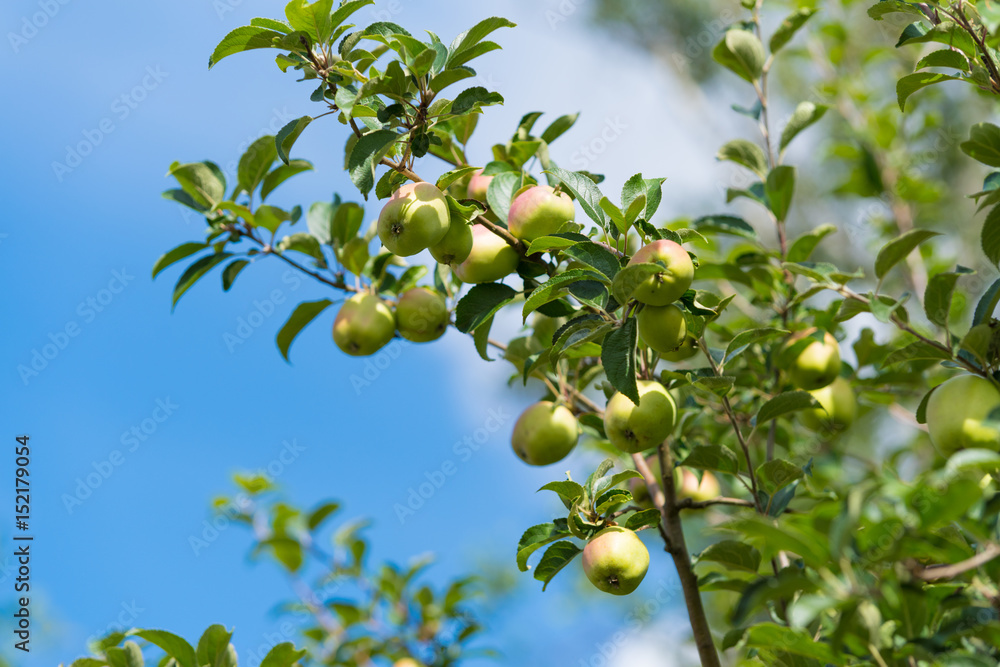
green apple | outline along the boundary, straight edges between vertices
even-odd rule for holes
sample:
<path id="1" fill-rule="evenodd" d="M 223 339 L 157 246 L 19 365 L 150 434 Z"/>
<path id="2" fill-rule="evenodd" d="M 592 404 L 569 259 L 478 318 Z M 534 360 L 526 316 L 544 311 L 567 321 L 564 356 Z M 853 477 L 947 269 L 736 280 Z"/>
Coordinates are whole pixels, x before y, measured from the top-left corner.
<path id="1" fill-rule="evenodd" d="M 483 175 L 483 170 L 479 169 L 473 172 L 468 184 L 466 192 L 466 197 L 470 199 L 474 199 L 482 203 L 487 204 L 487 193 L 490 182 L 494 179 L 492 175 Z"/>
<path id="2" fill-rule="evenodd" d="M 990 413 L 1000 407 L 1000 391 L 994 383 L 987 379 L 976 375 L 967 374 L 951 378 L 937 387 L 928 400 L 926 414 L 927 426 L 932 442 L 946 455 L 964 448 L 975 448 L 1000 449 L 1000 429 L 986 421 Z"/>
<path id="3" fill-rule="evenodd" d="M 792 384 L 801 389 L 809 391 L 822 388 L 830 384 L 838 377 L 841 367 L 841 361 L 838 343 L 831 333 L 825 331 L 820 341 L 817 328 L 810 328 L 791 335 L 779 349 L 778 360 L 780 367 L 786 371 Z"/>
<path id="4" fill-rule="evenodd" d="M 394 662 L 392 667 L 422 667 L 421 663 L 418 662 L 412 658 L 407 657 L 398 660 Z"/>
<path id="5" fill-rule="evenodd" d="M 806 410 L 800 413 L 800 418 L 803 424 L 815 431 L 823 431 L 830 430 L 841 431 L 846 429 L 852 425 L 856 419 L 858 407 L 857 400 L 853 389 L 849 381 L 838 376 L 833 382 L 825 387 L 809 392 L 823 407 Z"/>
<path id="6" fill-rule="evenodd" d="M 471 253 L 463 262 L 453 266 L 455 274 L 462 282 L 473 284 L 493 282 L 499 280 L 515 271 L 519 260 L 519 256 L 516 250 L 503 239 L 482 225 L 473 225 L 472 229 L 473 237 L 473 245 Z"/>
<path id="7" fill-rule="evenodd" d="M 575 209 L 572 199 L 564 193 L 555 191 L 550 185 L 537 185 L 525 189 L 512 200 L 508 216 L 508 228 L 515 237 L 528 241 L 557 232 L 567 222 L 572 222 L 575 217 Z"/>
<path id="8" fill-rule="evenodd" d="M 637 588 L 647 573 L 649 562 L 649 552 L 634 531 L 618 526 L 612 526 L 602 530 L 589 540 L 583 551 L 582 558 L 584 572 L 593 585 L 600 590 L 615 595 L 627 595 Z"/>
<path id="9" fill-rule="evenodd" d="M 628 265 L 662 262 L 666 267 L 662 272 L 649 277 L 638 285 L 632 295 L 638 302 L 655 306 L 665 306 L 677 300 L 690 288 L 694 275 L 694 265 L 688 253 L 681 245 L 669 240 L 658 240 L 643 246 L 631 258 Z"/>
<path id="10" fill-rule="evenodd" d="M 677 418 L 677 408 L 671 395 L 659 382 L 638 381 L 639 404 L 635 405 L 629 398 L 619 392 L 614 394 L 607 404 L 604 419 L 605 431 L 609 440 L 621 450 L 627 453 L 638 453 L 657 446 L 667 438 L 675 427 Z"/>
<path id="11" fill-rule="evenodd" d="M 368 293 L 360 293 L 353 296 L 343 304 L 335 319 L 333 327 L 333 340 L 341 350 L 353 356 L 368 356 L 379 350 L 392 339 L 395 331 L 395 321 L 392 311 L 379 297 Z"/>
<path id="12" fill-rule="evenodd" d="M 637 315 L 638 335 L 649 348 L 661 354 L 667 354 L 678 350 L 687 338 L 687 327 L 683 311 L 675 305 L 671 305 L 660 307 L 647 305 L 642 308 Z"/>
<path id="13" fill-rule="evenodd" d="M 450 230 L 450 215 L 447 200 L 441 191 L 431 183 L 418 182 L 403 185 L 390 197 L 380 213 L 377 226 L 378 235 L 382 243 L 389 252 L 399 256 L 412 256 L 440 242 Z"/>
<path id="14" fill-rule="evenodd" d="M 687 360 L 695 356 L 700 350 L 698 339 L 688 334 L 680 347 L 673 351 L 661 354 L 661 358 L 664 360 L 677 363 Z"/>
<path id="15" fill-rule="evenodd" d="M 701 480 L 690 470 L 679 468 L 675 470 L 675 491 L 678 499 L 689 498 L 696 502 L 703 502 L 718 497 L 720 493 L 720 486 L 718 481 L 712 473 L 707 471 L 703 472 Z"/>
<path id="16" fill-rule="evenodd" d="M 554 463 L 565 458 L 576 445 L 580 431 L 577 419 L 567 407 L 548 401 L 542 401 L 532 405 L 523 412 L 514 425 L 511 442 L 513 449 L 517 456 L 530 465 L 542 466 Z"/>
<path id="17" fill-rule="evenodd" d="M 406 291 L 398 299 L 395 312 L 397 330 L 404 339 L 419 343 L 432 341 L 441 337 L 445 332 L 449 323 L 449 313 L 445 298 L 434 290 L 424 287 L 417 287 Z"/>
<path id="18" fill-rule="evenodd" d="M 448 265 L 461 263 L 467 259 L 473 248 L 473 237 L 472 226 L 457 216 L 452 218 L 447 233 L 439 242 L 429 248 L 430 253 L 437 262 Z"/>

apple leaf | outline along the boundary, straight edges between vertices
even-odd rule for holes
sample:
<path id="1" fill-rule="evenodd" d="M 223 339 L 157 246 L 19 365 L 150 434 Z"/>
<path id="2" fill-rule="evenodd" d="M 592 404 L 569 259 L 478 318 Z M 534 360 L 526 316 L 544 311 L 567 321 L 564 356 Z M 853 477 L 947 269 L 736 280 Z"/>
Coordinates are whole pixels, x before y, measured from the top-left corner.
<path id="1" fill-rule="evenodd" d="M 183 164 L 175 162 L 171 165 L 168 173 L 176 179 L 183 190 L 198 204 L 207 208 L 211 208 L 225 199 L 226 180 L 223 172 L 217 165 L 208 161 L 203 162 Z"/>
<path id="2" fill-rule="evenodd" d="M 658 526 L 661 520 L 661 514 L 659 510 L 655 508 L 650 508 L 633 513 L 626 522 L 625 527 L 630 530 L 636 531 L 642 528 L 649 527 L 654 527 Z"/>
<path id="3" fill-rule="evenodd" d="M 989 166 L 1000 167 L 1000 127 L 989 123 L 979 123 L 972 126 L 969 140 L 960 144 L 961 150 L 974 159 Z"/>
<path id="4" fill-rule="evenodd" d="M 453 102 L 449 113 L 456 115 L 460 115 L 465 114 L 471 111 L 477 111 L 483 106 L 487 106 L 499 104 L 503 104 L 504 98 L 498 93 L 489 91 L 485 88 L 480 86 L 467 89 L 459 94 Z"/>
<path id="5" fill-rule="evenodd" d="M 748 31 L 740 29 L 729 29 L 724 37 L 714 49 L 712 55 L 717 62 L 747 81 L 753 82 L 760 76 L 767 56 L 764 46 L 756 36 Z"/>
<path id="6" fill-rule="evenodd" d="M 944 272 L 934 275 L 928 282 L 924 295 L 924 308 L 927 316 L 930 321 L 942 327 L 947 327 L 954 292 L 958 279 L 963 275 L 975 274 L 974 270 L 959 265 L 954 272 Z"/>
<path id="7" fill-rule="evenodd" d="M 720 214 L 700 217 L 691 223 L 693 228 L 701 232 L 709 232 L 713 231 L 726 234 L 743 237 L 752 240 L 757 240 L 757 233 L 751 225 L 743 219 L 735 216 Z"/>
<path id="8" fill-rule="evenodd" d="M 579 113 L 575 114 L 561 116 L 551 123 L 542 133 L 540 138 L 547 144 L 551 143 L 571 128 L 575 123 L 579 117 Z"/>
<path id="9" fill-rule="evenodd" d="M 572 269 L 553 277 L 532 291 L 528 296 L 522 309 L 522 316 L 525 321 L 530 314 L 541 306 L 561 296 L 560 288 L 568 287 L 573 283 L 580 281 L 599 281 L 603 283 L 607 282 L 606 276 L 588 269 Z"/>
<path id="10" fill-rule="evenodd" d="M 178 261 L 209 247 L 208 244 L 197 242 L 192 242 L 179 245 L 166 253 L 159 258 L 154 265 L 152 272 L 152 277 L 154 278 L 165 269 Z"/>
<path id="11" fill-rule="evenodd" d="M 631 492 L 621 489 L 616 489 L 612 488 L 600 495 L 595 502 L 596 510 L 599 514 L 604 515 L 614 508 L 632 501 L 633 498 Z"/>
<path id="12" fill-rule="evenodd" d="M 225 251 L 204 256 L 188 266 L 175 285 L 172 300 L 172 307 L 174 307 L 183 294 L 189 289 L 201 278 L 216 266 L 233 254 Z"/>
<path id="13" fill-rule="evenodd" d="M 792 39 L 797 32 L 818 10 L 814 8 L 803 8 L 789 15 L 774 32 L 769 42 L 769 47 L 772 54 L 779 50 Z"/>
<path id="14" fill-rule="evenodd" d="M 278 157 L 286 165 L 290 165 L 289 153 L 296 140 L 304 130 L 314 119 L 310 116 L 303 116 L 288 123 L 282 127 L 274 137 L 275 148 Z"/>
<path id="15" fill-rule="evenodd" d="M 996 279 L 984 293 L 978 302 L 975 311 L 972 324 L 977 325 L 987 322 L 993 315 L 997 305 L 1000 300 L 1000 279 Z"/>
<path id="16" fill-rule="evenodd" d="M 581 206 L 586 214 L 603 229 L 608 230 L 608 223 L 606 215 L 600 204 L 603 195 L 594 182 L 589 176 L 581 172 L 572 172 L 553 166 L 544 172 L 550 174 L 559 181 L 564 189 L 569 190 Z"/>
<path id="17" fill-rule="evenodd" d="M 306 160 L 296 159 L 280 165 L 273 170 L 263 179 L 261 187 L 261 199 L 264 200 L 269 196 L 271 192 L 288 179 L 302 172 L 313 170 L 313 165 Z"/>
<path id="18" fill-rule="evenodd" d="M 314 531 L 330 516 L 340 509 L 340 504 L 335 502 L 325 502 L 308 514 L 307 526 L 310 531 Z"/>
<path id="19" fill-rule="evenodd" d="M 576 244 L 563 250 L 563 254 L 587 265 L 592 267 L 604 275 L 608 281 L 613 281 L 621 269 L 621 265 L 617 257 L 603 245 L 589 241 L 576 243 Z"/>
<path id="20" fill-rule="evenodd" d="M 803 469 L 787 461 L 780 459 L 774 459 L 759 466 L 756 471 L 759 487 L 766 493 L 770 495 L 804 476 Z"/>
<path id="21" fill-rule="evenodd" d="M 769 207 L 779 221 L 785 220 L 790 208 L 795 189 L 796 171 L 793 166 L 781 165 L 771 170 L 767 177 L 765 184 L 765 193 Z"/>
<path id="22" fill-rule="evenodd" d="M 799 263 L 808 261 L 816 247 L 823 238 L 837 231 L 836 226 L 829 224 L 822 224 L 796 239 L 789 248 L 786 259 L 790 262 Z"/>
<path id="23" fill-rule="evenodd" d="M 527 560 L 533 553 L 543 546 L 557 540 L 563 539 L 570 536 L 566 519 L 558 519 L 551 523 L 540 524 L 531 527 L 526 530 L 519 541 L 517 553 L 517 562 L 519 570 L 523 572 L 528 570 Z"/>
<path id="24" fill-rule="evenodd" d="M 539 491 L 545 490 L 552 491 L 571 502 L 583 496 L 585 492 L 583 487 L 576 482 L 569 480 L 563 480 L 561 481 L 554 481 L 546 484 L 539 489 Z"/>
<path id="25" fill-rule="evenodd" d="M 374 184 L 374 175 L 376 166 L 399 138 L 397 134 L 390 130 L 377 130 L 361 136 L 354 145 L 348 160 L 348 168 L 352 182 L 356 185 L 366 199 Z"/>
<path id="26" fill-rule="evenodd" d="M 802 629 L 794 629 L 777 625 L 773 623 L 766 622 L 754 625 L 747 630 L 743 640 L 745 646 L 768 650 L 776 650 L 779 646 L 782 653 L 812 659 L 822 664 L 835 664 L 840 661 L 828 644 L 815 641 L 810 632 Z"/>
<path id="27" fill-rule="evenodd" d="M 232 632 L 227 630 L 223 625 L 215 624 L 205 630 L 198 642 L 196 652 L 197 664 L 212 667 L 220 667 L 226 663 Z"/>
<path id="28" fill-rule="evenodd" d="M 602 345 L 601 360 L 610 383 L 620 392 L 636 404 L 640 403 L 635 371 L 635 350 L 637 342 L 637 324 L 635 318 L 629 318 L 619 327 L 611 330 L 605 337 Z"/>
<path id="29" fill-rule="evenodd" d="M 247 50 L 276 47 L 274 40 L 282 38 L 283 34 L 267 28 L 258 26 L 242 26 L 231 31 L 224 37 L 216 47 L 209 60 L 209 70 L 227 56 Z"/>
<path id="30" fill-rule="evenodd" d="M 727 363 L 747 349 L 750 346 L 765 339 L 788 333 L 788 331 L 775 328 L 759 328 L 757 329 L 745 330 L 736 335 L 728 344 L 723 360 L 723 364 Z"/>
<path id="31" fill-rule="evenodd" d="M 477 170 L 477 168 L 472 166 L 466 166 L 446 172 L 439 177 L 436 183 L 436 187 L 443 191 L 455 182 Z"/>
<path id="32" fill-rule="evenodd" d="M 665 272 L 665 267 L 661 264 L 650 262 L 631 264 L 621 269 L 616 275 L 611 287 L 612 294 L 618 303 L 623 304 L 627 303 L 635 291 L 644 281 L 653 276 Z"/>
<path id="33" fill-rule="evenodd" d="M 163 650 L 166 654 L 174 659 L 180 667 L 198 667 L 198 662 L 194 648 L 185 640 L 179 636 L 164 630 L 148 629 L 150 630 L 138 630 L 128 633 L 146 640 Z"/>
<path id="34" fill-rule="evenodd" d="M 767 402 L 761 407 L 751 424 L 756 428 L 771 420 L 792 412 L 821 406 L 814 397 L 806 391 L 797 390 L 779 394 Z"/>
<path id="35" fill-rule="evenodd" d="M 751 545 L 733 540 L 724 540 L 711 545 L 698 556 L 698 562 L 706 561 L 718 563 L 730 569 L 736 569 L 757 572 L 762 561 L 761 553 Z"/>
<path id="36" fill-rule="evenodd" d="M 763 150 L 757 144 L 745 139 L 736 139 L 727 143 L 720 148 L 716 156 L 717 160 L 734 162 L 754 172 L 763 178 L 767 171 L 767 159 Z"/>
<path id="37" fill-rule="evenodd" d="M 679 465 L 697 469 L 715 471 L 728 474 L 738 474 L 740 467 L 735 453 L 727 447 L 717 444 L 709 445 L 696 445 L 687 456 Z"/>
<path id="38" fill-rule="evenodd" d="M 548 547 L 535 569 L 534 578 L 540 581 L 544 582 L 543 591 L 558 572 L 562 569 L 582 551 L 575 543 L 564 540 L 555 543 Z"/>
<path id="39" fill-rule="evenodd" d="M 296 650 L 291 642 L 284 642 L 275 646 L 271 649 L 260 663 L 259 667 L 292 667 L 307 653 L 305 649 L 300 650 Z"/>
<path id="40" fill-rule="evenodd" d="M 276 340 L 279 350 L 286 361 L 289 361 L 289 348 L 294 340 L 304 327 L 310 323 L 324 310 L 333 303 L 329 298 L 316 301 L 300 303 L 278 333 Z"/>
<path id="41" fill-rule="evenodd" d="M 792 140 L 800 133 L 821 119 L 829 108 L 824 105 L 817 105 L 808 101 L 804 101 L 799 103 L 782 132 L 779 144 L 779 150 L 783 153 Z"/>
<path id="42" fill-rule="evenodd" d="M 884 277 L 895 265 L 901 261 L 923 242 L 941 234 L 929 230 L 913 229 L 892 240 L 880 249 L 875 262 L 875 271 L 877 278 L 881 281 Z"/>
<path id="43" fill-rule="evenodd" d="M 491 318 L 504 306 L 510 303 L 518 294 L 512 287 L 499 283 L 476 284 L 459 302 L 455 310 L 456 328 L 463 333 L 469 333 Z"/>
<path id="44" fill-rule="evenodd" d="M 940 73 L 924 72 L 915 72 L 899 79 L 896 88 L 898 105 L 901 111 L 905 111 L 905 106 L 906 102 L 911 95 L 921 89 L 944 81 L 955 80 L 963 80 L 960 78 Z"/>
<path id="45" fill-rule="evenodd" d="M 223 290 L 228 291 L 232 286 L 236 278 L 245 267 L 249 265 L 249 261 L 240 259 L 229 264 L 223 269 L 222 280 Z"/>

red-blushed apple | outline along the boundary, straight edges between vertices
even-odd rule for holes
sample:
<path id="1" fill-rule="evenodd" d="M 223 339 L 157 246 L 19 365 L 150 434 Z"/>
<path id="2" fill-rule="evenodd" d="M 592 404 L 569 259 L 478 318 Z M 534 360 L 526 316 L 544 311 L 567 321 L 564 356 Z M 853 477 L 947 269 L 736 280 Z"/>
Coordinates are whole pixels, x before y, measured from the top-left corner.
<path id="1" fill-rule="evenodd" d="M 403 185 L 388 199 L 381 212 L 378 220 L 377 229 L 380 240 L 388 251 L 399 256 L 412 256 L 440 242 L 450 230 L 450 215 L 447 200 L 441 191 L 431 183 L 418 182 Z"/>
<path id="2" fill-rule="evenodd" d="M 949 455 L 961 449 L 970 448 L 1000 449 L 1000 429 L 987 419 L 992 412 L 1000 407 L 1000 391 L 994 383 L 983 377 L 967 374 L 954 377 L 944 382 L 935 389 L 928 400 L 926 412 L 927 427 L 932 441 L 942 453 Z"/>
<path id="3" fill-rule="evenodd" d="M 838 377 L 841 367 L 841 361 L 838 343 L 831 333 L 825 331 L 820 338 L 818 329 L 810 328 L 791 335 L 780 348 L 777 361 L 787 374 L 790 381 L 797 387 L 808 391 L 822 388 L 830 384 Z"/>
<path id="4" fill-rule="evenodd" d="M 333 327 L 333 340 L 341 350 L 353 356 L 367 356 L 373 354 L 392 340 L 395 330 L 395 321 L 392 311 L 379 297 L 368 293 L 359 293 L 345 301 L 337 315 Z"/>
<path id="5" fill-rule="evenodd" d="M 844 378 L 838 376 L 833 382 L 825 387 L 809 392 L 823 407 L 805 410 L 800 413 L 801 422 L 809 428 L 815 431 L 841 431 L 850 427 L 856 419 L 858 407 L 856 396 L 850 382 Z"/>
<path id="6" fill-rule="evenodd" d="M 473 248 L 468 257 L 462 262 L 453 266 L 454 274 L 463 282 L 473 284 L 493 282 L 499 280 L 515 271 L 519 260 L 519 256 L 516 250 L 503 239 L 482 225 L 474 225 L 472 229 L 473 237 Z"/>
<path id="7" fill-rule="evenodd" d="M 412 342 L 429 342 L 440 338 L 445 332 L 449 323 L 449 313 L 445 299 L 440 293 L 425 287 L 417 287 L 406 291 L 398 299 L 395 310 L 396 324 L 397 329 L 403 338 Z"/>
<path id="8" fill-rule="evenodd" d="M 666 306 L 679 299 L 691 286 L 694 275 L 694 266 L 690 256 L 682 246 L 670 240 L 657 240 L 642 247 L 631 258 L 628 265 L 662 262 L 665 266 L 663 271 L 645 279 L 636 287 L 632 294 L 633 298 L 642 303 L 654 306 Z"/>
<path id="9" fill-rule="evenodd" d="M 625 453 L 638 453 L 656 446 L 665 440 L 674 429 L 677 419 L 677 408 L 672 396 L 660 383 L 649 381 L 638 381 L 639 405 L 635 404 L 623 394 L 616 392 L 609 401 L 606 407 L 604 419 L 605 431 L 610 442 Z"/>
<path id="10" fill-rule="evenodd" d="M 466 192 L 466 197 L 470 199 L 474 199 L 482 203 L 487 204 L 487 193 L 490 182 L 494 179 L 493 175 L 483 175 L 483 170 L 479 169 L 473 172 L 468 184 Z"/>
<path id="11" fill-rule="evenodd" d="M 675 305 L 671 305 L 660 307 L 647 305 L 640 310 L 637 316 L 638 334 L 642 341 L 651 349 L 661 354 L 667 354 L 678 350 L 685 341 L 687 336 L 687 329 L 685 317 L 683 311 Z"/>
<path id="12" fill-rule="evenodd" d="M 693 502 L 703 502 L 718 497 L 720 493 L 720 485 L 714 475 L 708 471 L 704 471 L 700 481 L 695 473 L 683 468 L 676 468 L 675 473 L 675 490 L 678 499 L 690 498 Z"/>
<path id="13" fill-rule="evenodd" d="M 567 407 L 548 401 L 540 401 L 527 408 L 515 423 L 511 439 L 512 447 L 517 456 L 530 465 L 542 466 L 552 464 L 565 458 L 576 445 L 580 430 L 577 419 Z"/>
<path id="14" fill-rule="evenodd" d="M 649 566 L 649 552 L 634 531 L 618 526 L 611 526 L 602 530 L 589 540 L 583 551 L 582 558 L 584 572 L 592 584 L 601 591 L 615 595 L 626 595 L 636 590 L 644 578 Z"/>
<path id="15" fill-rule="evenodd" d="M 572 199 L 564 193 L 555 191 L 550 185 L 536 185 L 526 189 L 514 198 L 511 204 L 508 216 L 508 226 L 511 234 L 518 238 L 528 241 L 557 232 L 567 222 L 572 222 L 575 217 L 575 209 Z"/>
<path id="16" fill-rule="evenodd" d="M 674 363 L 678 363 L 689 359 L 695 356 L 700 350 L 698 340 L 694 337 L 688 334 L 680 347 L 673 351 L 661 354 L 661 359 Z"/>
<path id="17" fill-rule="evenodd" d="M 429 247 L 430 253 L 435 260 L 442 264 L 452 265 L 460 263 L 466 260 L 473 249 L 473 235 L 472 226 L 457 216 L 452 218 L 447 233 L 438 243 Z"/>

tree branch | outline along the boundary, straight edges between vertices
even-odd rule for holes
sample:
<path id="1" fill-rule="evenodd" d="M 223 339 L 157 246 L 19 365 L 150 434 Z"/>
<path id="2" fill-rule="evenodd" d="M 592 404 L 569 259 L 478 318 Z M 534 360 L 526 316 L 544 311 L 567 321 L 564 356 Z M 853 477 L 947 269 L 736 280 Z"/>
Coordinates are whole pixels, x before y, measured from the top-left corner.
<path id="1" fill-rule="evenodd" d="M 976 555 L 961 562 L 949 565 L 937 565 L 926 567 L 915 565 L 911 570 L 914 576 L 923 581 L 935 581 L 945 579 L 952 579 L 966 572 L 976 569 L 1000 556 L 1000 546 L 996 543 L 988 543 L 984 549 Z"/>

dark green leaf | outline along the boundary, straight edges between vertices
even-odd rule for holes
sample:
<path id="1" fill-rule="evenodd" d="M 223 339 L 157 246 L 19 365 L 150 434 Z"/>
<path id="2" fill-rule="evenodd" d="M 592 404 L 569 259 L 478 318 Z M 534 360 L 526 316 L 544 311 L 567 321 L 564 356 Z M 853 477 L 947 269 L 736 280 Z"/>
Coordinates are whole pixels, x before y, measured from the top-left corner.
<path id="1" fill-rule="evenodd" d="M 969 140 L 960 144 L 960 148 L 968 155 L 981 163 L 994 167 L 1000 167 L 1000 127 L 989 123 L 979 123 L 972 126 Z"/>
<path id="2" fill-rule="evenodd" d="M 817 105 L 808 101 L 802 101 L 796 108 L 781 134 L 779 146 L 779 150 L 783 153 L 792 140 L 800 133 L 821 119 L 826 112 L 828 107 L 824 105 Z"/>
<path id="3" fill-rule="evenodd" d="M 153 279 L 166 268 L 180 260 L 209 247 L 207 244 L 196 242 L 191 242 L 179 245 L 159 258 L 154 265 L 152 273 Z"/>
<path id="4" fill-rule="evenodd" d="M 289 348 L 294 340 L 304 327 L 310 323 L 325 309 L 333 303 L 328 298 L 316 301 L 300 303 L 295 309 L 278 334 L 276 340 L 279 350 L 287 362 L 289 359 Z"/>
<path id="5" fill-rule="evenodd" d="M 282 38 L 282 33 L 263 27 L 255 26 L 244 26 L 235 29 L 228 33 L 216 47 L 209 60 L 209 68 L 211 68 L 225 57 L 237 53 L 249 50 L 263 48 L 270 48 L 274 46 L 274 40 Z"/>
<path id="6" fill-rule="evenodd" d="M 661 515 L 659 510 L 655 508 L 650 508 L 633 513 L 626 521 L 625 526 L 627 529 L 635 531 L 645 527 L 654 527 L 658 526 L 661 520 Z"/>
<path id="7" fill-rule="evenodd" d="M 304 130 L 314 119 L 310 116 L 303 116 L 284 125 L 274 138 L 276 153 L 283 163 L 287 165 L 290 164 L 289 153 L 296 140 Z"/>
<path id="8" fill-rule="evenodd" d="M 208 272 L 217 265 L 233 255 L 227 252 L 221 252 L 204 256 L 188 266 L 177 282 L 174 289 L 172 300 L 172 307 L 174 307 L 183 294 Z"/>
<path id="9" fill-rule="evenodd" d="M 797 32 L 818 10 L 814 8 L 804 8 L 797 11 L 788 16 L 777 29 L 773 33 L 769 43 L 770 50 L 772 54 L 779 50 L 792 39 Z"/>
<path id="10" fill-rule="evenodd" d="M 224 667 L 228 665 L 229 646 L 232 635 L 224 626 L 216 624 L 209 627 L 202 635 L 198 642 L 196 652 L 198 666 L 206 667 Z"/>
<path id="11" fill-rule="evenodd" d="M 728 345 L 723 360 L 723 364 L 727 363 L 735 357 L 740 354 L 750 346 L 756 343 L 778 335 L 787 334 L 788 332 L 784 330 L 775 328 L 760 328 L 742 331 L 733 338 Z"/>
<path id="12" fill-rule="evenodd" d="M 570 172 L 554 166 L 544 172 L 552 175 L 561 182 L 564 189 L 569 190 L 580 204 L 584 211 L 590 218 L 604 229 L 607 229 L 607 218 L 600 206 L 600 202 L 603 196 L 592 179 L 581 172 Z"/>
<path id="13" fill-rule="evenodd" d="M 720 160 L 735 162 L 751 170 L 763 178 L 767 172 L 767 159 L 762 148 L 756 144 L 746 139 L 735 139 L 722 146 L 719 150 L 716 157 Z"/>
<path id="14" fill-rule="evenodd" d="M 711 445 L 696 445 L 679 465 L 702 470 L 715 471 L 728 474 L 737 474 L 739 470 L 739 463 L 735 453 L 724 445 L 713 444 Z"/>
<path id="15" fill-rule="evenodd" d="M 739 236 L 753 240 L 757 240 L 757 233 L 750 224 L 741 218 L 729 215 L 712 215 L 700 217 L 691 223 L 694 228 L 702 232 L 715 231 L 732 235 Z"/>
<path id="16" fill-rule="evenodd" d="M 523 572 L 529 569 L 527 563 L 529 556 L 541 547 L 554 541 L 562 539 L 570 536 L 565 519 L 561 519 L 553 523 L 549 523 L 533 526 L 525 531 L 519 542 L 517 550 L 517 563 L 519 570 Z"/>
<path id="17" fill-rule="evenodd" d="M 931 322 L 943 327 L 947 327 L 954 292 L 958 279 L 963 275 L 975 273 L 973 270 L 960 266 L 953 272 L 946 272 L 935 275 L 928 281 L 924 296 L 924 307 L 926 315 Z"/>
<path id="18" fill-rule="evenodd" d="M 315 531 L 322 523 L 326 519 L 338 510 L 340 507 L 339 503 L 333 502 L 326 502 L 319 506 L 309 514 L 307 521 L 307 526 L 310 531 Z"/>
<path id="19" fill-rule="evenodd" d="M 764 46 L 756 36 L 750 32 L 740 29 L 729 29 L 723 39 L 715 48 L 712 55 L 716 61 L 742 78 L 751 82 L 757 79 L 760 75 L 767 56 Z"/>
<path id="20" fill-rule="evenodd" d="M 699 562 L 708 561 L 718 563 L 730 569 L 738 569 L 756 573 L 760 566 L 762 559 L 760 552 L 749 544 L 732 540 L 724 540 L 711 545 L 702 552 L 698 557 Z"/>
<path id="21" fill-rule="evenodd" d="M 352 181 L 366 198 L 374 185 L 374 178 L 375 168 L 380 161 L 391 148 L 398 138 L 397 134 L 390 130 L 377 130 L 359 138 L 352 149 L 348 162 L 348 168 Z"/>
<path id="22" fill-rule="evenodd" d="M 464 333 L 469 333 L 478 327 L 487 320 L 493 317 L 498 310 L 512 301 L 517 295 L 517 291 L 506 285 L 498 283 L 477 284 L 461 299 L 456 308 L 455 315 L 456 321 L 455 325 L 458 330 Z"/>
<path id="23" fill-rule="evenodd" d="M 958 77 L 951 76 L 939 73 L 925 72 L 917 72 L 912 74 L 905 76 L 898 80 L 896 89 L 897 93 L 897 101 L 901 111 L 905 111 L 905 103 L 910 96 L 917 91 L 925 87 L 945 81 L 954 80 L 959 80 Z"/>
<path id="24" fill-rule="evenodd" d="M 880 280 L 887 274 L 889 270 L 902 260 L 919 245 L 928 239 L 938 235 L 940 233 L 919 229 L 914 229 L 905 233 L 888 243 L 879 251 L 875 264 L 876 275 Z"/>
<path id="25" fill-rule="evenodd" d="M 266 135 L 254 141 L 240 159 L 238 167 L 238 178 L 239 188 L 251 195 L 256 188 L 264 179 L 277 156 L 274 137 Z"/>
<path id="26" fill-rule="evenodd" d="M 789 210 L 794 193 L 796 176 L 795 167 L 783 165 L 774 168 L 768 175 L 765 185 L 765 193 L 771 210 L 778 220 L 785 220 Z"/>
<path id="27" fill-rule="evenodd" d="M 270 193 L 285 181 L 293 176 L 303 172 L 312 170 L 313 167 L 311 163 L 305 160 L 296 159 L 284 164 L 280 165 L 269 173 L 264 179 L 261 186 L 261 199 L 265 200 Z"/>
<path id="28" fill-rule="evenodd" d="M 228 291 L 239 274 L 249 263 L 249 261 L 240 259 L 228 264 L 223 271 L 222 278 L 223 287 L 224 291 Z"/>
<path id="29" fill-rule="evenodd" d="M 306 650 L 296 650 L 291 642 L 284 642 L 273 647 L 267 654 L 261 662 L 259 667 L 291 667 L 306 655 Z"/>
<path id="30" fill-rule="evenodd" d="M 544 582 L 543 591 L 557 573 L 567 565 L 581 550 L 577 545 L 569 541 L 563 540 L 550 545 L 535 569 L 534 578 L 540 581 Z"/>
<path id="31" fill-rule="evenodd" d="M 640 403 L 635 373 L 635 349 L 637 341 L 637 326 L 635 318 L 629 318 L 621 326 L 610 331 L 605 338 L 602 345 L 601 360 L 610 383 L 620 392 L 636 404 Z"/>
<path id="32" fill-rule="evenodd" d="M 157 646 L 170 656 L 175 659 L 179 667 L 199 667 L 195 649 L 184 639 L 170 632 L 155 630 L 137 630 L 130 633 L 143 639 Z"/>
<path id="33" fill-rule="evenodd" d="M 803 469 L 787 461 L 780 459 L 774 459 L 759 466 L 756 471 L 759 487 L 771 497 L 779 490 L 796 481 L 804 476 Z"/>
<path id="34" fill-rule="evenodd" d="M 810 408 L 819 407 L 819 404 L 813 396 L 805 391 L 789 391 L 774 397 L 764 404 L 757 413 L 754 423 L 755 428 L 759 428 L 766 422 L 792 412 Z"/>

